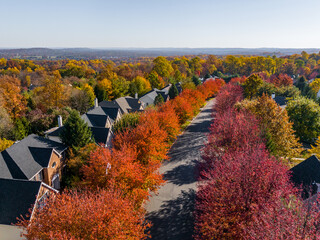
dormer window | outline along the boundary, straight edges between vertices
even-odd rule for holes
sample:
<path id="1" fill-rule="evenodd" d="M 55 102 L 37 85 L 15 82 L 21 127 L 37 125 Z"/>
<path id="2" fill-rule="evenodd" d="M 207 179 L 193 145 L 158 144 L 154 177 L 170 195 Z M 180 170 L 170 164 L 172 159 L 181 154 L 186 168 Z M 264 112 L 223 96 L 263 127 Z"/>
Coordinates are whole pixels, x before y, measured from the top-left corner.
<path id="1" fill-rule="evenodd" d="M 55 168 L 56 167 L 56 163 L 55 161 L 52 165 L 52 168 Z"/>

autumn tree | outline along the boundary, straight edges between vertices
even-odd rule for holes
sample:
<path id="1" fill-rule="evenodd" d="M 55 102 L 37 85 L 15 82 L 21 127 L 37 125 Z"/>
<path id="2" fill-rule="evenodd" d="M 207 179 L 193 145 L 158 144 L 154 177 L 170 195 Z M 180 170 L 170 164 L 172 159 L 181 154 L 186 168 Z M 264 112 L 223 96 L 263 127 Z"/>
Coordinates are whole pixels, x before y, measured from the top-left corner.
<path id="1" fill-rule="evenodd" d="M 9 140 L 5 138 L 1 138 L 3 139 L 0 138 L 0 153 L 1 152 L 8 148 L 9 147 L 14 144 L 14 141 Z"/>
<path id="2" fill-rule="evenodd" d="M 203 170 L 203 182 L 197 194 L 196 211 L 196 221 L 195 225 L 196 233 L 195 239 L 247 239 L 246 231 L 265 207 L 276 208 L 284 204 L 289 204 L 291 198 L 296 192 L 289 180 L 289 175 L 286 167 L 274 159 L 269 156 L 263 145 L 257 143 L 238 151 L 228 151 L 217 161 L 211 160 L 215 162 L 214 168 Z"/>
<path id="3" fill-rule="evenodd" d="M 116 77 L 118 78 L 114 78 L 111 80 L 112 86 L 112 99 L 115 99 L 124 96 L 126 96 L 128 92 L 130 83 L 125 79 L 122 77 Z"/>
<path id="4" fill-rule="evenodd" d="M 146 239 L 147 235 L 145 231 L 148 226 L 144 219 L 144 215 L 142 209 L 135 209 L 133 204 L 129 200 L 122 197 L 120 191 L 109 189 L 111 190 L 96 190 L 95 192 L 85 191 L 67 191 L 49 198 L 42 207 L 37 208 L 33 213 L 33 217 L 31 223 L 27 220 L 21 219 L 21 221 L 17 224 L 25 229 L 24 236 L 28 239 L 86 239 L 90 240 L 103 239 Z"/>
<path id="5" fill-rule="evenodd" d="M 169 78 L 170 76 L 173 72 L 174 71 L 172 67 L 170 62 L 164 57 L 163 56 L 159 56 L 153 60 L 154 68 L 153 66 L 153 71 L 154 71 L 160 76 L 164 78 Z"/>
<path id="6" fill-rule="evenodd" d="M 272 79 L 272 83 L 276 86 L 278 87 L 285 86 L 291 86 L 293 83 L 293 81 L 291 77 L 286 74 L 278 74 L 280 75 L 276 76 Z"/>
<path id="7" fill-rule="evenodd" d="M 300 145 L 293 129 L 293 123 L 290 122 L 286 109 L 283 109 L 279 106 L 276 103 L 272 98 L 266 95 L 263 95 L 254 100 L 245 100 L 236 105 L 241 108 L 249 110 L 253 114 L 254 114 L 259 121 L 259 125 L 262 133 L 269 135 L 269 139 L 265 140 L 272 140 L 273 144 L 273 154 L 284 157 L 293 157 L 298 155 L 301 152 Z"/>
<path id="8" fill-rule="evenodd" d="M 78 88 L 73 88 L 69 100 L 69 104 L 71 108 L 76 110 L 80 112 L 80 114 L 83 114 L 88 111 L 88 109 L 92 106 L 92 102 L 91 98 L 86 91 L 83 90 Z"/>
<path id="9" fill-rule="evenodd" d="M 9 114 L 8 113 L 5 108 L 0 106 L 0 138 L 12 138 L 13 136 L 13 128 L 14 126 Z"/>
<path id="10" fill-rule="evenodd" d="M 113 127 L 115 133 L 119 132 L 123 132 L 127 130 L 130 130 L 134 128 L 138 125 L 140 116 L 140 113 L 127 113 L 129 114 L 124 114 L 120 120 L 115 123 Z"/>
<path id="11" fill-rule="evenodd" d="M 238 102 L 242 100 L 243 100 L 243 89 L 240 85 L 236 85 L 232 83 L 230 83 L 221 88 L 221 89 L 219 93 L 216 98 L 215 109 L 217 112 L 221 113 L 230 109 Z"/>
<path id="12" fill-rule="evenodd" d="M 130 85 L 134 85 L 134 87 L 130 87 L 131 89 L 135 89 L 131 91 L 131 95 L 133 95 L 136 93 L 138 93 L 139 96 L 145 95 L 144 94 L 151 90 L 151 86 L 149 81 L 143 77 L 137 76 L 138 77 L 134 78 L 130 84 Z"/>
<path id="13" fill-rule="evenodd" d="M 7 111 L 11 117 L 11 118 L 15 119 L 19 117 L 25 113 L 26 109 L 26 101 L 24 97 L 21 94 L 20 82 L 17 78 L 8 76 L 1 76 L 0 79 L 0 96 L 2 99 L 2 104 L 3 106 Z"/>
<path id="14" fill-rule="evenodd" d="M 164 87 L 164 82 L 163 80 L 156 71 L 151 71 L 148 75 L 147 79 L 148 79 L 150 83 L 152 88 L 155 88 L 160 89 Z"/>
<path id="15" fill-rule="evenodd" d="M 95 94 L 97 97 L 99 101 L 110 100 L 110 96 L 112 95 L 112 85 L 111 81 L 107 79 L 102 79 L 104 80 L 99 81 L 95 87 L 94 90 Z"/>
<path id="16" fill-rule="evenodd" d="M 42 86 L 35 89 L 35 93 L 38 97 L 38 104 L 43 106 L 47 109 L 57 107 L 55 108 L 59 108 L 63 106 L 63 103 L 65 99 L 65 97 L 62 84 L 61 77 L 58 71 L 54 71 L 53 76 L 46 76 L 42 81 Z"/>
<path id="17" fill-rule="evenodd" d="M 320 108 L 318 104 L 312 100 L 304 97 L 300 97 L 292 100 L 287 103 L 286 109 L 290 118 L 293 123 L 293 128 L 296 132 L 296 134 L 301 140 L 313 143 L 320 134 Z"/>
<path id="18" fill-rule="evenodd" d="M 65 145 L 69 146 L 73 150 L 77 152 L 80 148 L 84 147 L 87 144 L 93 142 L 92 138 L 92 134 L 88 126 L 80 116 L 78 112 L 74 110 L 74 111 L 71 112 L 69 117 L 66 122 L 60 135 L 61 140 Z"/>
<path id="19" fill-rule="evenodd" d="M 258 92 L 259 87 L 263 84 L 263 81 L 258 75 L 254 74 L 247 78 L 243 85 L 244 87 L 244 89 L 245 97 L 250 99 L 256 96 Z"/>
<path id="20" fill-rule="evenodd" d="M 94 106 L 94 103 L 96 96 L 95 96 L 93 88 L 88 84 L 84 84 L 84 86 L 80 89 L 85 92 L 88 97 L 89 101 L 89 103 L 90 107 Z"/>
<path id="21" fill-rule="evenodd" d="M 243 111 L 238 112 L 233 109 L 228 109 L 225 111 L 217 114 L 214 122 L 210 128 L 210 133 L 208 137 L 208 142 L 203 151 L 202 157 L 204 161 L 202 168 L 211 168 L 215 164 L 214 160 L 219 160 L 219 156 L 222 156 L 224 152 L 228 152 L 241 151 L 262 142 L 261 135 L 257 119 L 250 113 Z"/>

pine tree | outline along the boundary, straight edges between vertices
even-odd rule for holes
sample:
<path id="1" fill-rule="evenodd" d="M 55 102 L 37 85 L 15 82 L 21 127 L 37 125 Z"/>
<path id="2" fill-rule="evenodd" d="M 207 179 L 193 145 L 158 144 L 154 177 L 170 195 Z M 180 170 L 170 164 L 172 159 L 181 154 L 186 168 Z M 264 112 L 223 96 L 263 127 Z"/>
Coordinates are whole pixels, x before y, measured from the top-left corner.
<path id="1" fill-rule="evenodd" d="M 175 97 L 179 95 L 179 93 L 177 88 L 174 83 L 173 85 L 172 83 L 172 85 L 169 90 L 169 95 L 170 99 L 174 99 Z"/>
<path id="2" fill-rule="evenodd" d="M 61 141 L 66 145 L 72 148 L 72 150 L 76 151 L 83 147 L 89 143 L 92 143 L 93 141 L 92 133 L 88 127 L 87 123 L 85 123 L 83 119 L 82 119 L 77 111 L 72 111 L 65 125 L 63 130 L 60 135 Z"/>
<path id="3" fill-rule="evenodd" d="M 159 105 L 163 103 L 164 103 L 164 99 L 161 94 L 158 94 L 156 98 L 155 97 L 154 105 Z"/>
<path id="4" fill-rule="evenodd" d="M 192 80 L 196 87 L 197 86 L 201 84 L 201 83 L 200 79 L 196 76 L 194 76 L 193 75 Z"/>

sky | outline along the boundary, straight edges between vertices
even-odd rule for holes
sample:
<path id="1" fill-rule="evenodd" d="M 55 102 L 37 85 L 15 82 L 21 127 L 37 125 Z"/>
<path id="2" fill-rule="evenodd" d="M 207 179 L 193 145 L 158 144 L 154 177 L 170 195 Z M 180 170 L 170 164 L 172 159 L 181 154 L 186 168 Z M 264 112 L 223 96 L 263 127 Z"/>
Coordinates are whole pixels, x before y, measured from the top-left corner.
<path id="1" fill-rule="evenodd" d="M 253 48 L 267 47 L 286 48 L 320 48 L 320 18 L 318 14 L 320 7 L 320 0 L 112 0 L 8 0 L 0 0 L 0 48 L 19 48 L 42 47 L 56 48 L 73 47 L 104 48 L 226 48 L 234 47 Z"/>

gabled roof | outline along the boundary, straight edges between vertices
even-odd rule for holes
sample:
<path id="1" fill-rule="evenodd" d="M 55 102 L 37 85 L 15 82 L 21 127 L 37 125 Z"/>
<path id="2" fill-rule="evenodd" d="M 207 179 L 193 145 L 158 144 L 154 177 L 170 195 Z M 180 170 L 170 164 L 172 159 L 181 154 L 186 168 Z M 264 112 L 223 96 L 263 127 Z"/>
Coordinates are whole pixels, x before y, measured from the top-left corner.
<path id="1" fill-rule="evenodd" d="M 111 121 L 108 115 L 103 115 L 91 114 L 85 113 L 87 114 L 83 114 L 81 117 L 88 125 L 90 127 L 105 127 L 108 121 Z"/>
<path id="2" fill-rule="evenodd" d="M 0 153 L 0 166 L 2 166 L 0 169 L 0 178 L 9 178 L 26 179 L 30 179 L 41 170 L 45 167 L 47 167 L 53 150 L 60 154 L 66 149 L 66 146 L 60 143 L 38 136 L 34 134 L 29 135 L 29 136 L 14 144 L 10 147 Z"/>
<path id="3" fill-rule="evenodd" d="M 120 108 L 121 112 L 121 113 L 125 113 L 138 111 L 143 110 L 141 101 L 130 96 L 126 96 L 124 97 L 120 97 L 113 101 L 103 101 L 99 103 L 99 106 L 103 108 Z"/>
<path id="4" fill-rule="evenodd" d="M 96 143 L 98 144 L 103 143 L 103 144 L 107 144 L 110 136 L 112 133 L 110 129 L 111 128 L 97 127 L 90 127 L 90 129 L 94 138 Z"/>
<path id="5" fill-rule="evenodd" d="M 99 106 L 109 108 L 120 108 L 120 107 L 116 101 L 102 101 L 98 103 Z"/>
<path id="6" fill-rule="evenodd" d="M 292 175 L 291 179 L 295 185 L 300 186 L 301 184 L 304 186 L 309 186 L 313 183 L 320 183 L 320 162 L 318 158 L 314 155 L 312 155 L 312 156 L 302 162 L 291 169 Z"/>
<path id="7" fill-rule="evenodd" d="M 288 101 L 287 101 L 286 97 L 282 96 L 275 96 L 275 98 L 273 100 L 280 106 L 285 106 L 286 105 Z"/>
<path id="8" fill-rule="evenodd" d="M 97 107 L 96 107 L 87 112 L 87 114 L 96 115 L 107 115 L 114 121 L 115 121 L 118 115 L 119 113 L 120 115 L 120 108 L 108 108 L 99 106 Z"/>
<path id="9" fill-rule="evenodd" d="M 0 224 L 5 224 L 9 225 L 18 221 L 15 219 L 21 215 L 26 218 L 26 214 L 29 214 L 29 210 L 36 202 L 39 191 L 41 186 L 41 182 L 37 181 L 32 181 L 12 179 L 0 179 Z"/>
<path id="10" fill-rule="evenodd" d="M 142 104 L 140 100 L 129 96 L 125 96 L 127 97 L 121 97 L 115 100 L 116 104 L 117 103 L 124 113 L 133 112 L 142 110 Z"/>

